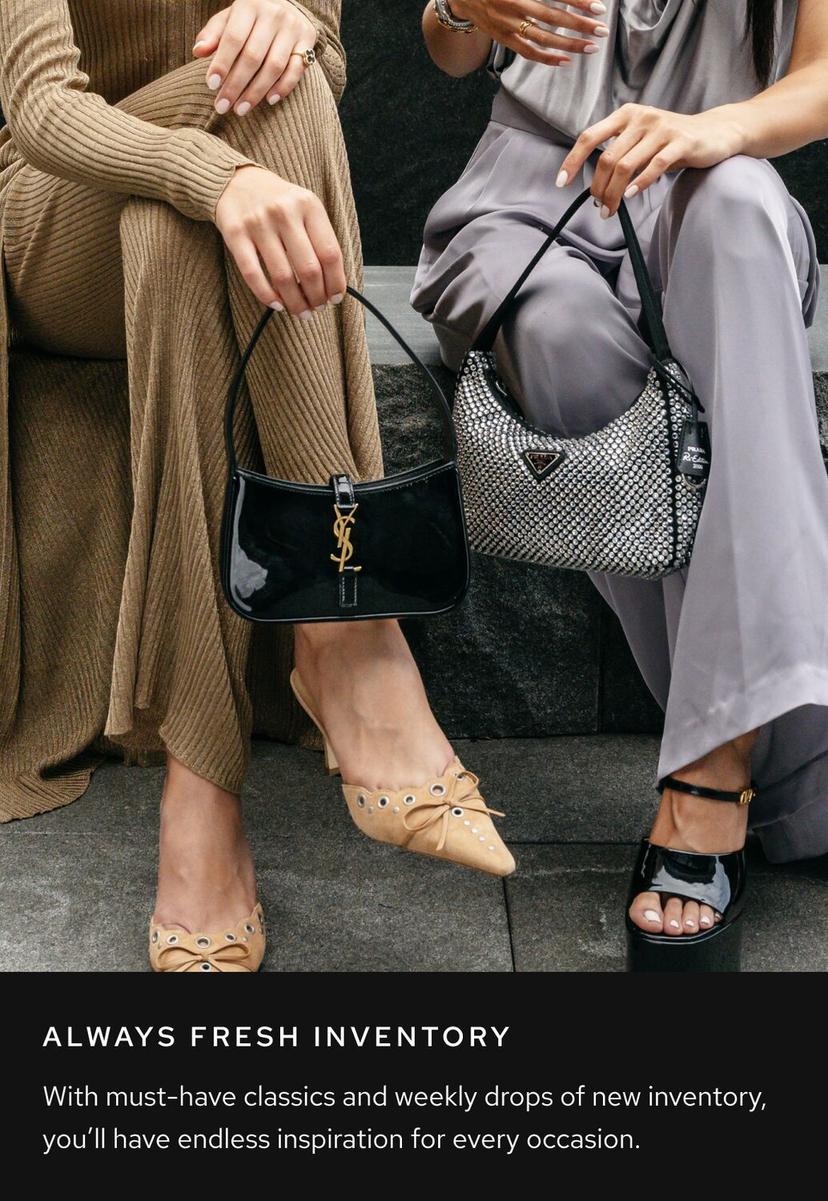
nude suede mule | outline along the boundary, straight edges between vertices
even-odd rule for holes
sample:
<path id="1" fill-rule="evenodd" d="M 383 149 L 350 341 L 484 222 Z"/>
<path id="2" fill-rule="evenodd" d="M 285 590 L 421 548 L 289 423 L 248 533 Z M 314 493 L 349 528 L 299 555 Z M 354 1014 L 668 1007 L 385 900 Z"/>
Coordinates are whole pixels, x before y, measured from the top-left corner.
<path id="1" fill-rule="evenodd" d="M 488 808 L 478 789 L 479 779 L 455 757 L 445 774 L 418 786 L 395 791 L 388 789 L 375 791 L 359 785 L 343 782 L 342 789 L 353 821 L 362 832 L 374 840 L 392 844 L 408 851 L 446 860 L 500 877 L 510 875 L 515 869 L 515 860 L 493 825 L 492 816 L 504 816 L 498 811 Z M 290 682 L 297 701 L 322 734 L 326 768 L 330 774 L 340 774 L 337 760 L 320 720 L 315 713 L 298 675 L 294 669 Z"/>
<path id="2" fill-rule="evenodd" d="M 197 932 L 191 933 L 178 926 L 165 927 L 151 921 L 150 928 L 149 956 L 152 970 L 156 972 L 241 972 L 254 973 L 259 970 L 265 952 L 266 936 L 262 907 L 257 903 L 252 913 L 235 927 L 216 933 Z"/>

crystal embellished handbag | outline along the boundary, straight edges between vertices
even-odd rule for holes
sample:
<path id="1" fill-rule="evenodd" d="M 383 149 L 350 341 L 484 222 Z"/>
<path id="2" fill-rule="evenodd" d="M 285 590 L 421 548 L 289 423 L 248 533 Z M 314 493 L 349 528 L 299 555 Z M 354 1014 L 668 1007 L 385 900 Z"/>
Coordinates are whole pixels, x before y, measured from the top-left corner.
<path id="1" fill-rule="evenodd" d="M 230 608 L 247 620 L 264 623 L 294 623 L 437 615 L 460 603 L 469 583 L 469 555 L 456 454 L 455 432 L 449 404 L 433 375 L 376 307 L 349 286 L 348 293 L 376 316 L 425 376 L 433 392 L 444 429 L 447 451 L 444 458 L 380 480 L 356 483 L 346 474 L 334 475 L 327 486 L 275 479 L 238 465 L 234 434 L 235 410 L 248 361 L 273 312 L 267 309 L 254 331 L 229 390 L 225 414 L 225 436 L 228 470 L 221 538 L 220 577 Z"/>
<path id="2" fill-rule="evenodd" d="M 628 410 L 598 431 L 579 438 L 559 438 L 528 425 L 499 379 L 493 347 L 503 322 L 524 282 L 572 217 L 591 196 L 588 189 L 569 207 L 482 331 L 463 362 L 458 378 L 454 414 L 471 547 L 483 553 L 558 567 L 657 579 L 685 566 L 690 559 L 710 464 L 709 440 L 702 407 L 685 374 L 670 352 L 657 299 L 632 221 L 622 201 L 619 214 L 642 306 L 642 323 L 654 357 L 643 392 Z"/>

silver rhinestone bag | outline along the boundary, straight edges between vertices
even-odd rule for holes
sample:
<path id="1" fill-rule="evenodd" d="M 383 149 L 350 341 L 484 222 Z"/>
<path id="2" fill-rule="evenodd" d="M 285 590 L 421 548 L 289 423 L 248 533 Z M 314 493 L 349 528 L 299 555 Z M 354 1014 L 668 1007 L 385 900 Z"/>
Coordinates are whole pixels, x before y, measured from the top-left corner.
<path id="1" fill-rule="evenodd" d="M 470 542 L 481 553 L 553 566 L 657 579 L 689 563 L 709 468 L 709 446 L 700 404 L 688 380 L 669 350 L 660 309 L 632 223 L 623 202 L 619 213 L 642 302 L 643 319 L 653 352 L 653 363 L 642 394 L 629 409 L 600 430 L 580 438 L 559 438 L 528 425 L 498 378 L 493 345 L 505 317 L 523 283 L 573 215 L 590 196 L 587 190 L 570 207 L 486 326 L 463 362 L 458 379 L 454 412 Z"/>

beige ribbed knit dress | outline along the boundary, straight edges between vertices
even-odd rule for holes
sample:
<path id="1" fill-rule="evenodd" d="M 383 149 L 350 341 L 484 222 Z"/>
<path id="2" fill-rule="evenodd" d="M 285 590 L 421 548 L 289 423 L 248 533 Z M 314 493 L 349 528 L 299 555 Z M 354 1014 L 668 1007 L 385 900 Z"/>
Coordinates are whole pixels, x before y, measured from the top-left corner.
<path id="1" fill-rule="evenodd" d="M 325 203 L 344 250 L 349 280 L 360 280 L 358 232 L 336 104 L 344 83 L 344 62 L 337 36 L 340 0 L 309 0 L 304 9 L 320 30 L 319 58 L 290 97 L 273 107 L 263 103 L 244 118 L 217 115 L 205 80 L 207 64 L 190 56 L 196 33 L 225 0 L 3 0 L 0 9 L 0 97 L 8 125 L 0 136 L 0 219 L 6 286 L 0 314 L 0 818 L 22 817 L 67 803 L 84 791 L 100 750 L 118 748 L 135 760 L 156 758 L 165 746 L 198 774 L 238 792 L 247 762 L 255 686 L 257 725 L 289 737 L 301 729 L 284 688 L 290 641 L 268 630 L 249 657 L 251 628 L 231 613 L 221 597 L 216 568 L 224 476 L 222 413 L 228 382 L 260 311 L 210 224 L 218 199 L 237 166 L 252 161 L 316 192 Z M 305 323 L 281 315 L 274 319 L 250 366 L 250 398 L 238 430 L 247 460 L 281 476 L 318 482 L 341 470 L 364 478 L 382 474 L 378 432 L 361 309 L 350 301 Z M 85 358 L 114 360 L 111 381 L 79 361 Z M 128 362 L 129 404 L 116 386 L 124 357 Z M 17 343 L 41 353 L 16 356 Z"/>

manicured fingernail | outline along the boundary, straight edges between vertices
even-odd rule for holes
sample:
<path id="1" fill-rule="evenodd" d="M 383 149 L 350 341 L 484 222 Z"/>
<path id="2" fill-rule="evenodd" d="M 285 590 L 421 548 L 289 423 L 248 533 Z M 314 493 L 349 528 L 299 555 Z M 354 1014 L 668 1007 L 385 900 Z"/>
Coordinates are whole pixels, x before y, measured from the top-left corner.
<path id="1" fill-rule="evenodd" d="M 611 214 L 609 207 L 603 204 L 600 209 L 600 217 L 605 220 L 610 218 Z"/>
<path id="2" fill-rule="evenodd" d="M 214 91 L 218 90 L 222 82 L 222 77 L 218 74 L 211 74 L 207 80 L 207 85 L 209 89 Z"/>
<path id="3" fill-rule="evenodd" d="M 270 303 L 269 307 L 275 311 L 280 312 L 284 311 L 284 305 L 278 301 L 274 301 Z"/>
<path id="4" fill-rule="evenodd" d="M 238 104 L 235 110 L 238 116 L 244 117 L 251 109 L 251 105 L 248 101 L 243 101 Z"/>
<path id="5" fill-rule="evenodd" d="M 605 38 L 609 36 L 609 29 L 606 25 L 598 24 L 593 28 L 593 35 L 601 38 Z"/>
<path id="6" fill-rule="evenodd" d="M 317 312 L 322 310 L 326 308 L 327 306 L 327 302 L 314 307 Z"/>
<path id="7" fill-rule="evenodd" d="M 193 47 L 193 51 L 196 51 L 206 44 L 203 40 L 199 40 L 194 43 Z"/>
<path id="8" fill-rule="evenodd" d="M 599 52 L 600 47 L 593 43 L 589 43 L 584 47 L 583 54 L 588 55 L 594 54 Z"/>
<path id="9" fill-rule="evenodd" d="M 561 170 L 556 179 L 556 187 L 561 188 L 565 187 L 569 181 L 568 173 L 565 170 Z"/>
<path id="10" fill-rule="evenodd" d="M 646 920 L 653 922 L 658 922 L 660 919 L 660 915 L 655 911 L 651 909 L 647 909 L 643 915 Z"/>
<path id="11" fill-rule="evenodd" d="M 597 15 L 604 15 L 607 11 L 606 6 L 598 0 L 594 0 L 589 6 L 590 10 Z"/>
<path id="12" fill-rule="evenodd" d="M 273 93 L 267 97 L 269 105 L 274 105 L 281 100 L 281 96 L 277 93 Z"/>
<path id="13" fill-rule="evenodd" d="M 299 314 L 300 319 L 305 321 L 309 321 L 313 319 L 314 315 L 313 311 L 307 310 Z"/>
<path id="14" fill-rule="evenodd" d="M 624 193 L 624 199 L 631 199 L 639 193 L 639 187 L 635 184 L 631 184 Z"/>
<path id="15" fill-rule="evenodd" d="M 223 98 L 216 101 L 215 108 L 218 113 L 222 115 L 226 114 L 230 108 L 230 100 Z"/>
<path id="16" fill-rule="evenodd" d="M 705 916 L 700 918 L 700 924 L 704 926 L 711 926 L 711 919 Z"/>
<path id="17" fill-rule="evenodd" d="M 570 65 L 572 60 L 568 58 L 560 58 L 558 61 L 558 67 L 564 67 Z"/>
<path id="18" fill-rule="evenodd" d="M 691 919 L 686 919 L 685 921 L 685 925 L 690 928 L 695 928 L 695 921 Z"/>
<path id="19" fill-rule="evenodd" d="M 337 305 L 341 303 L 344 299 L 344 293 L 338 293 L 333 295 L 330 299 L 332 304 Z"/>
<path id="20" fill-rule="evenodd" d="M 676 929 L 680 929 L 680 924 L 676 919 L 671 919 L 669 923 L 670 927 Z"/>

